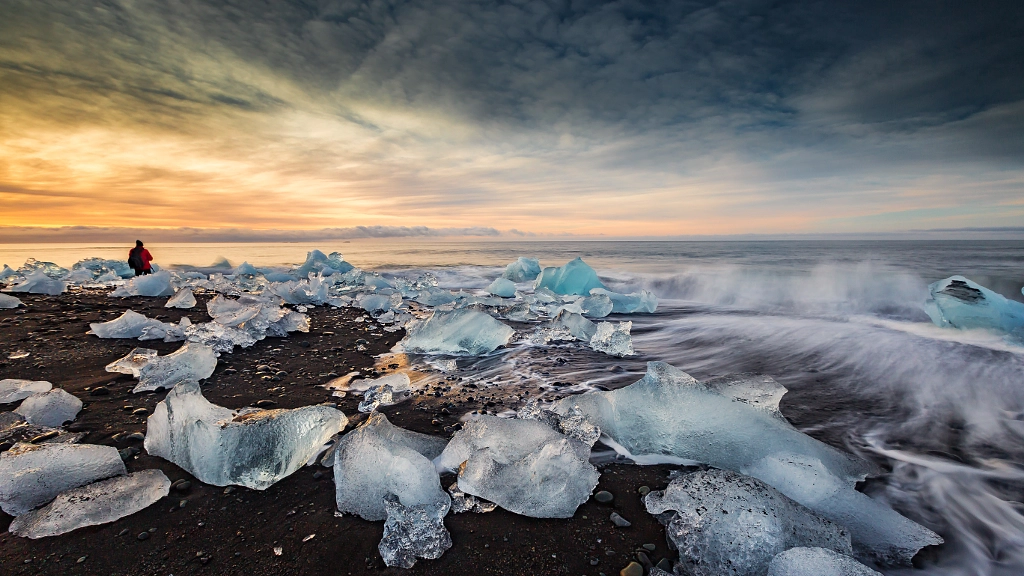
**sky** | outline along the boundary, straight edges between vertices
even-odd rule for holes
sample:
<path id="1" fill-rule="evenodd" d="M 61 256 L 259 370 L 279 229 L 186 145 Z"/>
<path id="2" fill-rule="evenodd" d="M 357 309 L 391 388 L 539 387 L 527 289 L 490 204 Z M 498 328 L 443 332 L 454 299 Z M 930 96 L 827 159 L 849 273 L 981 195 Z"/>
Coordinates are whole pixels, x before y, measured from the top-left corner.
<path id="1" fill-rule="evenodd" d="M 4 0 L 0 5 L 0 239 L 81 232 L 83 227 L 284 233 L 325 230 L 341 235 L 624 236 L 859 233 L 1024 226 L 1024 3 L 1014 1 L 742 1 L 594 2 L 372 1 Z"/>

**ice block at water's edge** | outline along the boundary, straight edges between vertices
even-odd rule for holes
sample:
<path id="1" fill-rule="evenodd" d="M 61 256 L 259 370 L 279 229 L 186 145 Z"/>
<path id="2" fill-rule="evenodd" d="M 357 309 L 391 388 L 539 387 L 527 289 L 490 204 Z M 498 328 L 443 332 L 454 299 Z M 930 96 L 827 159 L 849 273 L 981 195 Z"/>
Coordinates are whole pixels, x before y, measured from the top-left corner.
<path id="1" fill-rule="evenodd" d="M 480 355 L 488 353 L 507 343 L 515 332 L 512 328 L 502 323 L 485 313 L 466 308 L 444 312 L 435 310 L 430 317 L 407 326 L 407 336 L 398 344 L 404 352 L 460 355 Z"/>
<path id="2" fill-rule="evenodd" d="M 541 268 L 537 259 L 522 257 L 518 257 L 516 261 L 507 265 L 502 277 L 515 283 L 533 280 L 541 273 Z"/>
<path id="3" fill-rule="evenodd" d="M 34 394 L 43 393 L 52 389 L 52 384 L 47 381 L 35 381 L 20 379 L 4 379 L 0 381 L 0 404 L 4 404 L 16 402 L 24 399 Z"/>
<path id="4" fill-rule="evenodd" d="M 535 284 L 535 288 L 547 288 L 558 294 L 566 294 L 589 295 L 594 288 L 605 288 L 598 278 L 596 272 L 579 257 L 560 267 L 546 267 L 537 278 Z"/>
<path id="5" fill-rule="evenodd" d="M 1001 331 L 1024 339 L 1024 304 L 1008 299 L 1001 295 L 975 283 L 962 276 L 953 276 L 929 285 L 930 298 L 925 304 L 925 310 L 937 326 L 970 329 L 980 328 Z"/>
<path id="6" fill-rule="evenodd" d="M 598 288 L 591 291 L 591 294 L 595 296 L 604 296 L 609 298 L 613 305 L 611 313 L 652 313 L 656 311 L 658 303 L 657 297 L 652 293 L 646 290 L 642 290 L 638 293 L 622 294 L 609 291 L 605 289 Z"/>
<path id="7" fill-rule="evenodd" d="M 128 473 L 116 447 L 80 444 L 34 444 L 20 443 L 0 454 L 0 509 L 13 516 L 18 516 L 50 501 L 61 492 L 99 480 Z"/>
<path id="8" fill-rule="evenodd" d="M 180 382 L 187 381 L 197 382 L 212 375 L 217 365 L 217 358 L 213 349 L 203 344 L 192 342 L 187 342 L 176 351 L 165 356 L 152 359 L 139 368 L 139 381 L 132 393 L 156 390 L 172 387 Z"/>
<path id="9" fill-rule="evenodd" d="M 56 388 L 45 392 L 32 395 L 25 399 L 15 412 L 23 416 L 27 422 L 31 424 L 52 427 L 62 426 L 65 421 L 73 421 L 83 406 L 82 400 L 60 388 Z"/>
<path id="10" fill-rule="evenodd" d="M 631 356 L 634 352 L 630 332 L 632 325 L 631 320 L 614 325 L 609 322 L 601 322 L 597 324 L 594 334 L 590 340 L 590 346 L 593 350 L 618 357 Z"/>
<path id="11" fill-rule="evenodd" d="M 882 576 L 882 574 L 847 556 L 825 548 L 813 547 L 795 547 L 776 555 L 769 565 L 767 576 Z"/>

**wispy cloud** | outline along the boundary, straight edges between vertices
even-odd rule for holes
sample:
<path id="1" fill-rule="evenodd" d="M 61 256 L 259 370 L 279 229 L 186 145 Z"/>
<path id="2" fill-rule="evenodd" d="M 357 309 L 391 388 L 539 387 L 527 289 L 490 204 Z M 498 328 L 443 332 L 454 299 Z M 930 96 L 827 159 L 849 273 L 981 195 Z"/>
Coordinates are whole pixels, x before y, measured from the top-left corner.
<path id="1" fill-rule="evenodd" d="M 303 229 L 254 229 L 222 228 L 208 229 L 188 227 L 172 228 L 107 227 L 90 226 L 36 227 L 0 226 L 0 243 L 93 242 L 106 242 L 129 243 L 138 238 L 159 242 L 295 242 L 374 238 L 445 237 L 497 237 L 503 235 L 499 230 L 487 227 L 455 228 L 432 228 L 421 226 L 361 226 L 345 228 Z M 515 230 L 515 236 L 523 234 Z"/>

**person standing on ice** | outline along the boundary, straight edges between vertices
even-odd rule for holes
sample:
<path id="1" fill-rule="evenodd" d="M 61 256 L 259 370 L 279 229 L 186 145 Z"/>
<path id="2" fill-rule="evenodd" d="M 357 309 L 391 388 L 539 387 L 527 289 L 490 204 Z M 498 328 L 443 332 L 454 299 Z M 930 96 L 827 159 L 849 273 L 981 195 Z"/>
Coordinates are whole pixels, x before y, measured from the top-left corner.
<path id="1" fill-rule="evenodd" d="M 137 239 L 136 246 L 129 253 L 128 264 L 134 271 L 136 276 L 146 275 L 152 273 L 150 262 L 154 259 L 148 250 L 144 248 L 143 242 Z"/>

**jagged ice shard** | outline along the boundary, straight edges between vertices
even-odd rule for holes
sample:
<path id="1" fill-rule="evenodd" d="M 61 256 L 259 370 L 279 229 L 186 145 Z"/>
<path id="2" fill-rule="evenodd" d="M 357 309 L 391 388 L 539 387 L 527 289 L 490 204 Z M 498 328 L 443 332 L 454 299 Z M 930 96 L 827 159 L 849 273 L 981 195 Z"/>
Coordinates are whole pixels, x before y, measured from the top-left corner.
<path id="1" fill-rule="evenodd" d="M 599 473 L 589 461 L 591 445 L 557 432 L 548 424 L 538 420 L 506 419 L 485 415 L 468 423 L 457 432 L 435 463 L 439 468 L 458 472 L 458 485 L 464 492 L 490 501 L 514 513 L 539 518 L 570 518 L 579 505 L 587 500 L 597 483 Z"/>
<path id="2" fill-rule="evenodd" d="M 514 283 L 522 282 L 535 279 L 541 272 L 541 267 L 537 259 L 522 257 L 518 257 L 516 261 L 507 265 L 502 277 Z"/>
<path id="3" fill-rule="evenodd" d="M 15 412 L 21 415 L 30 424 L 52 427 L 60 427 L 67 421 L 73 421 L 83 406 L 82 401 L 73 395 L 60 388 L 56 388 L 49 391 L 32 395 L 25 399 Z"/>
<path id="4" fill-rule="evenodd" d="M 953 276 L 929 285 L 930 299 L 926 301 L 924 308 L 935 325 L 942 327 L 953 327 L 961 329 L 973 329 L 977 328 L 1002 331 L 1024 341 L 1024 304 L 1006 298 L 962 276 Z"/>
<path id="5" fill-rule="evenodd" d="M 140 376 L 140 372 L 142 368 L 151 361 L 158 357 L 158 352 L 152 349 L 137 347 L 121 358 L 106 365 L 105 371 L 115 373 L 129 374 L 137 378 Z"/>
<path id="6" fill-rule="evenodd" d="M 880 573 L 847 556 L 825 548 L 813 547 L 795 547 L 778 554 L 771 562 L 766 576 L 882 576 Z"/>
<path id="7" fill-rule="evenodd" d="M 763 576 L 775 555 L 794 547 L 821 547 L 847 554 L 852 552 L 849 534 L 840 526 L 820 517 L 763 482 L 728 471 L 712 469 L 688 474 L 673 480 L 664 491 L 653 491 L 643 499 L 649 513 L 659 515 L 659 519 L 666 525 L 666 535 L 679 551 L 680 561 L 686 572 L 695 576 Z"/>
<path id="8" fill-rule="evenodd" d="M 618 357 L 631 356 L 634 352 L 630 332 L 632 325 L 631 320 L 614 325 L 609 322 L 600 322 L 596 327 L 594 334 L 590 340 L 590 346 L 593 350 Z"/>
<path id="9" fill-rule="evenodd" d="M 262 410 L 251 408 L 233 410 L 212 404 L 203 397 L 199 385 L 194 382 L 185 382 L 175 386 L 157 406 L 147 422 L 147 431 L 144 445 L 149 454 L 164 458 L 185 469 L 202 482 L 219 486 L 234 484 L 262 491 L 301 467 L 330 439 L 345 427 L 347 419 L 342 412 L 327 406 L 310 406 L 289 410 Z"/>
<path id="10" fill-rule="evenodd" d="M 0 454 L 0 508 L 9 515 L 18 516 L 50 501 L 60 493 L 95 481 L 128 473 L 116 448 L 108 446 L 53 443 L 40 445 L 21 443 Z"/>
<path id="11" fill-rule="evenodd" d="M 454 355 L 480 355 L 488 353 L 507 343 L 515 332 L 512 328 L 504 324 L 485 313 L 466 308 L 449 311 L 435 310 L 430 317 L 407 326 L 407 335 L 399 344 L 402 351 L 413 353 L 445 354 Z"/>
<path id="12" fill-rule="evenodd" d="M 4 404 L 16 402 L 24 399 L 34 394 L 47 392 L 52 389 L 52 384 L 47 381 L 35 381 L 20 379 L 4 379 L 0 381 L 0 404 Z"/>
<path id="13" fill-rule="evenodd" d="M 14 309 L 24 305 L 24 303 L 19 299 L 15 297 L 5 294 L 0 293 L 0 309 Z"/>
<path id="14" fill-rule="evenodd" d="M 214 350 L 206 345 L 194 342 L 188 342 L 176 351 L 165 356 L 153 358 L 138 368 L 139 376 L 139 381 L 132 393 L 150 391 L 172 387 L 181 382 L 197 382 L 210 376 L 215 369 L 218 361 Z"/>
<path id="15" fill-rule="evenodd" d="M 377 547 L 386 565 L 392 567 L 413 568 L 417 558 L 438 559 L 452 544 L 450 535 L 443 524 L 443 519 L 448 510 L 448 505 L 424 504 L 412 506 L 404 506 L 395 495 L 388 494 L 383 498 L 387 516 L 382 539 Z"/>
<path id="16" fill-rule="evenodd" d="M 181 288 L 171 296 L 165 304 L 166 308 L 190 309 L 197 305 L 197 301 L 191 289 L 189 288 Z"/>
<path id="17" fill-rule="evenodd" d="M 600 281 L 595 271 L 580 258 L 576 258 L 561 267 L 546 267 L 537 278 L 535 284 L 535 289 L 546 288 L 557 294 L 564 294 L 589 295 L 593 289 L 598 288 L 604 289 L 605 287 Z"/>
<path id="18" fill-rule="evenodd" d="M 41 269 L 28 273 L 23 281 L 6 289 L 7 292 L 52 295 L 59 295 L 65 292 L 67 288 L 67 284 L 60 280 L 54 279 L 49 276 Z"/>
<path id="19" fill-rule="evenodd" d="M 169 272 L 165 271 L 160 271 L 153 274 L 134 277 L 110 293 L 110 297 L 128 297 L 145 296 L 149 297 L 168 296 L 173 295 L 174 291 L 171 285 L 171 276 Z"/>
<path id="20" fill-rule="evenodd" d="M 153 469 L 137 472 L 124 476 L 119 476 L 63 492 L 51 503 L 44 507 L 17 517 L 10 525 L 10 532 L 19 536 L 37 538 L 60 535 L 82 527 L 107 523 L 135 513 L 151 505 L 168 494 L 171 482 L 162 471 Z"/>

